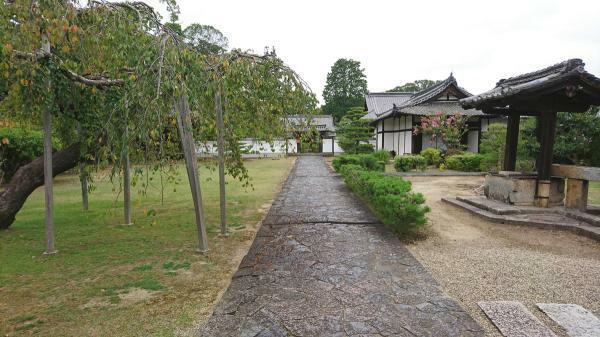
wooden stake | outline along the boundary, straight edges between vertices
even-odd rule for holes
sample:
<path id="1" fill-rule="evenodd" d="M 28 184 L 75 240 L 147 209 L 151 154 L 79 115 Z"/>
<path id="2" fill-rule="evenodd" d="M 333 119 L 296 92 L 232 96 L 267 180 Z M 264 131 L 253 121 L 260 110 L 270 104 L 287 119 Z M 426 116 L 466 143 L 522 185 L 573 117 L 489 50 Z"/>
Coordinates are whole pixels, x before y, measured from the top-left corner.
<path id="1" fill-rule="evenodd" d="M 83 211 L 85 211 L 89 210 L 88 191 L 88 185 L 87 178 L 86 165 L 82 160 L 79 165 L 81 189 L 82 197 L 82 207 Z M 78 121 L 77 125 L 77 129 L 78 135 L 81 141 L 81 125 Z"/>
<path id="2" fill-rule="evenodd" d="M 124 208 L 124 220 L 125 225 L 132 225 L 131 212 L 131 202 L 130 179 L 130 159 L 129 155 L 128 124 L 128 111 L 126 106 L 125 113 L 125 140 L 123 158 L 123 186 Z"/>
<path id="3" fill-rule="evenodd" d="M 216 120 L 217 132 L 218 154 L 219 176 L 220 198 L 220 225 L 221 235 L 227 235 L 226 210 L 225 181 L 225 167 L 224 134 L 224 129 L 223 112 L 221 96 L 221 89 L 219 86 L 215 93 L 215 104 Z"/>
<path id="4" fill-rule="evenodd" d="M 208 251 L 208 244 L 203 210 L 201 193 L 198 174 L 196 153 L 193 138 L 192 131 L 191 119 L 189 115 L 189 106 L 187 96 L 182 96 L 177 99 L 174 107 L 176 112 L 177 122 L 185 159 L 187 173 L 194 204 L 199 244 L 198 252 L 204 253 Z"/>
<path id="5" fill-rule="evenodd" d="M 53 208 L 53 180 L 52 157 L 52 114 L 49 106 L 45 106 L 43 111 L 44 147 L 44 177 L 45 199 L 45 229 L 46 249 L 43 255 L 50 255 L 58 253 L 55 248 L 54 235 Z M 47 34 L 43 33 L 42 36 L 42 50 L 45 52 L 50 53 L 50 45 Z M 47 81 L 47 90 L 50 90 L 51 84 L 50 78 Z"/>

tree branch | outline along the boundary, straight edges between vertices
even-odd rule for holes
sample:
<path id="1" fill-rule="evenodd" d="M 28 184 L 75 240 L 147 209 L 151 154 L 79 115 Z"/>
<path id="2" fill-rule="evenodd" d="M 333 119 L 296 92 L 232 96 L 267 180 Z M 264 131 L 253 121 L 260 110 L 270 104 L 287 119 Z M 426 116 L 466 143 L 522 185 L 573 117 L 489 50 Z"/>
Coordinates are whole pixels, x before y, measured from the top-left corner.
<path id="1" fill-rule="evenodd" d="M 66 77 L 75 82 L 78 82 L 87 85 L 102 88 L 113 86 L 120 86 L 124 84 L 124 80 L 120 79 L 112 79 L 101 76 L 86 76 L 80 75 L 66 67 L 61 59 L 57 56 L 51 53 L 47 53 L 40 49 L 33 52 L 34 53 L 13 50 L 13 54 L 18 58 L 27 60 L 38 61 L 42 59 L 48 58 L 56 61 L 60 70 Z"/>

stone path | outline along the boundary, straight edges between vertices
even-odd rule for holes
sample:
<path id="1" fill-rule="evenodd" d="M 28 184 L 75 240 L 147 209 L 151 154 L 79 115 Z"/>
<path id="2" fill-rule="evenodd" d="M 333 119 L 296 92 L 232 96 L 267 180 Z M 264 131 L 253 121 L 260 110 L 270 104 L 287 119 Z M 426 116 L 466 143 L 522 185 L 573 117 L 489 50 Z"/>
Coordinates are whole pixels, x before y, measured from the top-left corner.
<path id="1" fill-rule="evenodd" d="M 483 336 L 483 330 L 455 301 L 444 295 L 433 278 L 399 241 L 396 236 L 380 224 L 367 208 L 351 194 L 341 179 L 331 172 L 321 157 L 303 156 L 298 159 L 282 191 L 272 207 L 247 255 L 243 260 L 228 289 L 216 307 L 213 315 L 200 332 L 201 336 L 475 336 Z"/>

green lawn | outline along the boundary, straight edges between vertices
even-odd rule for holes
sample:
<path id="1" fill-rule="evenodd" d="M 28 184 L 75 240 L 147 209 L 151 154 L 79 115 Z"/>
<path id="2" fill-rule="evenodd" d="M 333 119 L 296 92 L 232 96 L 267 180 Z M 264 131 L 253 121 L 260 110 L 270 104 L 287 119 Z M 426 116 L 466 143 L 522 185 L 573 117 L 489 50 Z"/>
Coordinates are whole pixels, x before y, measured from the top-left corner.
<path id="1" fill-rule="evenodd" d="M 592 204 L 600 205 L 600 182 L 590 182 L 588 198 L 588 202 Z"/>
<path id="2" fill-rule="evenodd" d="M 226 238 L 218 236 L 218 188 L 216 172 L 201 168 L 202 190 L 209 233 L 210 253 L 203 255 L 196 254 L 197 240 L 191 196 L 183 166 L 178 167 L 179 184 L 167 184 L 162 206 L 158 177 L 154 176 L 145 196 L 139 192 L 139 183 L 132 196 L 134 208 L 134 226 L 122 225 L 122 204 L 117 192 L 120 188 L 103 175 L 96 177 L 96 190 L 90 194 L 90 211 L 81 212 L 80 187 L 77 176 L 68 174 L 57 177 L 55 187 L 55 218 L 57 255 L 44 258 L 44 219 L 43 188 L 36 190 L 18 215 L 17 220 L 9 230 L 0 232 L 0 336 L 36 335 L 45 336 L 173 336 L 178 330 L 191 328 L 207 315 L 219 292 L 226 287 L 240 257 L 244 255 L 253 237 L 255 228 L 291 167 L 292 159 L 263 159 L 246 162 L 253 180 L 254 190 L 242 187 L 241 183 L 232 180 L 227 184 L 228 206 L 228 221 L 232 226 L 233 234 Z"/>

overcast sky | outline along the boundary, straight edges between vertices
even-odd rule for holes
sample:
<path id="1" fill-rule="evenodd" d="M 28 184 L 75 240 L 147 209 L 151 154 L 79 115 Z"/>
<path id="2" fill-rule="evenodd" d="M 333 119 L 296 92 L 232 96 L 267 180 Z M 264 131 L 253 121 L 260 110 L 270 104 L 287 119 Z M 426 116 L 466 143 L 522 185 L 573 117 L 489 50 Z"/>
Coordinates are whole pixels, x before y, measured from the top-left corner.
<path id="1" fill-rule="evenodd" d="M 360 61 L 366 73 L 370 91 L 384 91 L 400 84 L 418 79 L 444 79 L 453 71 L 460 85 L 475 94 L 492 88 L 498 79 L 534 70 L 571 58 L 583 58 L 588 71 L 600 77 L 600 0 L 549 0 L 453 1 L 313 0 L 293 1 L 271 0 L 216 0 L 210 1 L 178 0 L 181 10 L 180 21 L 184 27 L 191 23 L 210 24 L 222 31 L 229 38 L 230 46 L 262 52 L 265 46 L 274 46 L 279 56 L 307 81 L 320 100 L 327 74 L 337 58 L 350 58 Z M 157 5 L 159 0 L 150 0 L 150 4 Z"/>

